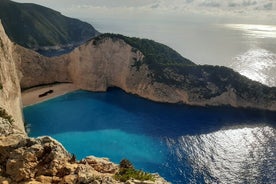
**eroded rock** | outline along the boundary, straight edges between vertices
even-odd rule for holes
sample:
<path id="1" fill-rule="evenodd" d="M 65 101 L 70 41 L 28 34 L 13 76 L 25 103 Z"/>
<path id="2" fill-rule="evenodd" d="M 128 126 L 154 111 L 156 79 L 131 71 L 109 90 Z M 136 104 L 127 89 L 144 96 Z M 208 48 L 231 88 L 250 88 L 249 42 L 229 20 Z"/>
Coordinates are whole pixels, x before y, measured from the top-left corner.
<path id="1" fill-rule="evenodd" d="M 2 182 L 17 183 L 90 183 L 101 183 L 105 184 L 120 183 L 113 178 L 113 175 L 119 170 L 118 165 L 111 162 L 106 158 L 97 158 L 93 156 L 88 157 L 79 162 L 72 160 L 72 155 L 67 152 L 62 145 L 55 140 L 49 137 L 40 137 L 36 139 L 30 138 L 22 139 L 16 144 L 0 147 L 1 169 L 0 171 L 2 176 L 6 176 L 6 178 L 0 178 Z M 162 183 L 166 183 L 164 179 Z"/>

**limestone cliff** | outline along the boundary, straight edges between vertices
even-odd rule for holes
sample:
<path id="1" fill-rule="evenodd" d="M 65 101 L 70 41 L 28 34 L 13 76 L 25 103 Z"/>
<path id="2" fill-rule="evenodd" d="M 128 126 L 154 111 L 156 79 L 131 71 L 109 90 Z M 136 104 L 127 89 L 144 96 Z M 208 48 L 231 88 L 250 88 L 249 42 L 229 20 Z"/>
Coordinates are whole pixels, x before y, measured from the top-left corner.
<path id="1" fill-rule="evenodd" d="M 17 58 L 13 56 L 14 50 L 14 45 L 8 38 L 2 26 L 0 20 L 0 86 L 1 84 L 0 93 L 0 108 L 7 110 L 7 114 L 11 115 L 15 121 L 14 120 L 13 126 L 17 129 L 21 130 L 24 135 L 24 126 L 22 118 L 21 108 L 21 93 L 19 81 L 17 74 L 17 70 L 15 65 Z"/>
<path id="2" fill-rule="evenodd" d="M 74 50 L 69 54 L 58 57 L 48 58 L 40 55 L 34 52 L 19 46 L 16 47 L 16 52 L 19 56 L 17 63 L 21 78 L 21 88 L 24 89 L 33 87 L 38 85 L 49 84 L 59 82 L 71 82 L 81 89 L 93 91 L 105 91 L 110 87 L 118 87 L 130 93 L 135 94 L 148 99 L 161 102 L 172 102 L 170 103 L 183 102 L 188 103 L 187 96 L 185 91 L 180 92 L 179 90 L 171 87 L 167 84 L 154 82 L 151 77 L 152 73 L 148 68 L 148 66 L 144 64 L 138 70 L 135 66 L 137 61 L 142 61 L 144 57 L 143 53 L 138 50 L 133 50 L 133 47 L 121 40 L 115 41 L 109 38 L 107 38 L 97 45 L 94 45 L 93 40 L 90 41 Z"/>
<path id="3" fill-rule="evenodd" d="M 246 107 L 271 110 L 276 110 L 276 88 L 270 88 L 259 83 L 250 80 L 244 77 L 230 69 L 225 67 L 198 65 L 186 60 L 172 51 L 168 47 L 146 39 L 145 43 L 139 43 L 139 40 L 121 36 L 117 37 L 112 35 L 103 35 L 89 41 L 81 46 L 75 49 L 71 53 L 59 57 L 49 58 L 44 57 L 21 47 L 17 47 L 17 52 L 21 58 L 17 64 L 22 75 L 21 84 L 21 88 L 27 88 L 42 84 L 61 82 L 72 82 L 81 89 L 93 91 L 105 91 L 110 87 L 118 87 L 127 92 L 155 101 L 173 103 L 181 103 L 204 106 L 207 105 L 230 105 L 234 107 Z M 156 46 L 153 48 L 149 47 L 150 54 L 142 47 L 136 48 L 143 44 Z M 169 52 L 162 55 L 166 58 L 161 61 L 156 60 L 161 52 Z"/>
<path id="4" fill-rule="evenodd" d="M 48 84 L 58 82 L 72 82 L 72 81 L 69 75 L 69 71 L 67 68 L 68 62 L 62 58 L 48 58 L 41 55 L 35 52 L 17 45 L 16 45 L 14 54 L 19 57 L 16 62 L 19 74 L 21 80 L 20 85 L 22 89 L 24 89 L 36 86 Z"/>
<path id="5" fill-rule="evenodd" d="M 118 87 L 129 93 L 135 94 L 155 101 L 168 102 L 176 102 L 184 96 L 185 98 L 185 94 L 180 95 L 172 88 L 167 84 L 156 83 L 152 80 L 150 71 L 147 65 L 143 64 L 139 67 L 139 71 L 135 66 L 137 61 L 142 61 L 144 57 L 143 53 L 139 50 L 135 50 L 128 44 L 121 40 L 114 40 L 110 38 L 106 38 L 98 44 L 95 44 L 94 40 L 92 40 L 74 50 L 73 52 L 66 56 L 64 56 L 69 63 L 69 72 L 74 84 L 75 84 L 82 89 L 94 91 L 105 91 L 110 87 Z"/>

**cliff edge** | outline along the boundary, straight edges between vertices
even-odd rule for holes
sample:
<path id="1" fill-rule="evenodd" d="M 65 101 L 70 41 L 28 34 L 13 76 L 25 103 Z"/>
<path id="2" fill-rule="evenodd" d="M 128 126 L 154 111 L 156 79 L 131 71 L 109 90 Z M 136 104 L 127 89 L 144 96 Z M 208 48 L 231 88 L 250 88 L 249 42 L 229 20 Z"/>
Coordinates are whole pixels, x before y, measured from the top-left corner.
<path id="1" fill-rule="evenodd" d="M 10 119 L 9 121 L 13 121 L 14 128 L 20 130 L 24 134 L 25 134 L 23 121 L 22 117 L 21 94 L 20 85 L 20 81 L 17 74 L 16 62 L 17 58 L 13 55 L 14 51 L 14 44 L 8 39 L 2 26 L 0 20 L 0 103 L 0 109 L 2 109 L 2 117 L 6 114 L 12 116 L 12 120 Z"/>

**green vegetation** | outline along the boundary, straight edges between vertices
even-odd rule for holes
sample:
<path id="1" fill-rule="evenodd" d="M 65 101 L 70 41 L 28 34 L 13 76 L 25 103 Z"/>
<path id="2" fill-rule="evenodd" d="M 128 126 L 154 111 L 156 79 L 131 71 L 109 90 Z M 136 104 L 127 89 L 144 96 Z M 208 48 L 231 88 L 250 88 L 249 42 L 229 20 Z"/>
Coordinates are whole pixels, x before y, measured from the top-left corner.
<path id="1" fill-rule="evenodd" d="M 106 38 L 110 38 L 114 40 L 115 41 L 120 39 L 125 41 L 125 42 L 133 47 L 132 51 L 135 52 L 136 50 L 140 50 L 144 55 L 145 56 L 144 61 L 146 63 L 151 67 L 153 68 L 163 66 L 178 66 L 195 65 L 194 63 L 187 59 L 183 57 L 178 53 L 174 50 L 167 46 L 148 39 L 132 38 L 117 34 L 113 34 L 107 33 L 94 38 L 94 45 L 98 44 L 102 39 Z"/>
<path id="2" fill-rule="evenodd" d="M 84 42 L 98 34 L 98 32 L 89 24 L 76 19 L 69 18 L 64 16 L 58 12 L 45 7 L 33 4 L 27 3 L 19 3 L 13 2 L 9 0 L 0 0 L 0 18 L 5 29 L 7 34 L 11 40 L 25 47 L 31 48 L 35 48 L 45 46 L 66 45 L 68 44 Z"/>
<path id="3" fill-rule="evenodd" d="M 0 37 L 0 48 L 3 48 L 4 45 L 2 39 Z"/>
<path id="4" fill-rule="evenodd" d="M 115 174 L 115 179 L 122 182 L 125 182 L 130 179 L 135 179 L 143 181 L 149 180 L 151 181 L 155 181 L 155 179 L 153 175 L 142 171 L 136 170 L 133 166 L 131 162 L 126 159 L 124 159 L 120 162 L 119 171 L 119 172 Z"/>
<path id="5" fill-rule="evenodd" d="M 135 62 L 132 66 L 131 64 L 131 67 L 135 67 L 137 72 L 138 70 L 139 72 L 141 65 L 142 67 L 143 61 L 137 60 L 135 57 L 134 60 L 135 58 Z"/>
<path id="6" fill-rule="evenodd" d="M 0 84 L 0 90 L 4 89 L 3 88 L 3 86 L 1 82 Z"/>
<path id="7" fill-rule="evenodd" d="M 193 94 L 197 94 L 199 98 L 209 98 L 220 95 L 224 92 L 228 91 L 231 87 L 237 95 L 245 99 L 265 99 L 269 101 L 272 100 L 276 100 L 276 88 L 271 88 L 254 81 L 253 81 L 229 68 L 221 66 L 198 65 L 196 66 L 178 67 L 168 68 L 174 72 L 173 76 L 161 75 L 160 81 L 165 80 L 170 80 L 171 83 L 178 87 L 184 88 L 189 90 Z M 176 79 L 175 75 L 181 76 L 181 81 Z"/>
<path id="8" fill-rule="evenodd" d="M 9 121 L 9 123 L 13 123 L 14 122 L 14 118 L 13 120 L 12 116 L 8 115 L 8 114 L 5 109 L 4 109 L 0 107 L 0 117 Z"/>

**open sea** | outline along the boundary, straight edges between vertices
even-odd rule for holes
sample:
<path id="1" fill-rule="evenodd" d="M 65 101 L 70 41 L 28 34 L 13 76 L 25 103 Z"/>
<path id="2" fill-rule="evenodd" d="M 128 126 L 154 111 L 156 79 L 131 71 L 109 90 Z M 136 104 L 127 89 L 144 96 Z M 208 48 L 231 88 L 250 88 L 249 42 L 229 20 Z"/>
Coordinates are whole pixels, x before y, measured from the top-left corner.
<path id="1" fill-rule="evenodd" d="M 265 183 L 269 184 L 276 183 L 276 112 L 240 109 L 228 107 L 194 107 L 183 105 L 155 103 L 124 92 L 118 89 L 111 89 L 105 93 L 95 93 L 84 91 L 78 91 L 35 105 L 23 108 L 26 123 L 30 124 L 30 136 L 34 137 L 46 135 L 52 136 L 63 144 L 69 152 L 74 153 L 79 160 L 91 154 L 100 157 L 107 157 L 118 164 L 123 158 L 129 159 L 137 169 L 142 169 L 152 173 L 157 172 L 171 182 L 175 184 L 196 183 L 241 183 L 260 184 Z"/>

